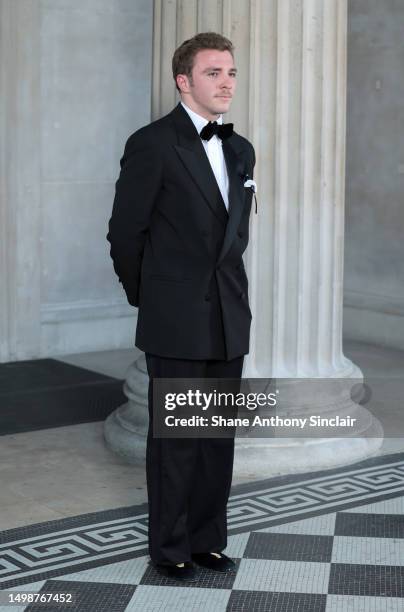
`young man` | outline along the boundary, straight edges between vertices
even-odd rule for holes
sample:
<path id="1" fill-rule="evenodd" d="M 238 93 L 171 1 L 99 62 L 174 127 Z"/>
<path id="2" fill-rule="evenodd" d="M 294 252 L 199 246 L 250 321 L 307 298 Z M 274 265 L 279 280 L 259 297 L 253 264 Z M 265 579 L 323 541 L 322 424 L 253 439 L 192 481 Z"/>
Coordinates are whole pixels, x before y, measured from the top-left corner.
<path id="1" fill-rule="evenodd" d="M 255 154 L 252 144 L 233 130 L 232 124 L 223 124 L 222 115 L 228 111 L 236 89 L 236 72 L 232 43 L 220 34 L 201 33 L 186 41 L 175 51 L 172 62 L 173 76 L 182 100 L 169 114 L 136 131 L 127 141 L 122 159 L 108 235 L 114 267 L 131 305 L 139 307 L 135 345 L 145 351 L 149 378 L 149 426 L 146 461 L 149 508 L 149 549 L 151 560 L 159 572 L 179 580 L 195 580 L 195 563 L 219 571 L 233 570 L 234 562 L 222 553 L 227 544 L 226 508 L 232 477 L 234 442 L 233 438 L 167 439 L 153 437 L 153 378 L 241 378 L 244 355 L 248 353 L 251 316 L 248 300 L 248 283 L 242 259 L 247 243 L 252 190 L 244 187 L 245 180 L 253 177 Z"/>

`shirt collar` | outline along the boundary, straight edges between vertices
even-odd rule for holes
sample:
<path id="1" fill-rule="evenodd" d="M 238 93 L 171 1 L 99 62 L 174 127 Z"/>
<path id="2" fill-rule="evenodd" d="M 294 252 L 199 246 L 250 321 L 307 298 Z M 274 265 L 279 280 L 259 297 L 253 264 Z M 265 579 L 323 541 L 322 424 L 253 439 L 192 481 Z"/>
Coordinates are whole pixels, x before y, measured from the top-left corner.
<path id="1" fill-rule="evenodd" d="M 208 120 L 195 112 L 191 109 L 183 102 L 181 100 L 181 104 L 188 114 L 193 122 L 199 134 L 203 127 L 209 123 L 209 120 Z M 222 114 L 220 114 L 218 119 L 216 120 L 218 124 L 223 124 L 223 119 Z"/>

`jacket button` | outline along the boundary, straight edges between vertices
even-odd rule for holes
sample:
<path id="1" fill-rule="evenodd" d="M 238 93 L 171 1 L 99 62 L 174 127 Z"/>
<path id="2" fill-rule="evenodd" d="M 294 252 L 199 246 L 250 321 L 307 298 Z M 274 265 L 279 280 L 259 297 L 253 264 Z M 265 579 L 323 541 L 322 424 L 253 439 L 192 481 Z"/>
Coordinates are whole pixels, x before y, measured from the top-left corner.
<path id="1" fill-rule="evenodd" d="M 205 297 L 205 301 L 210 301 L 211 297 L 210 298 L 210 294 L 206 294 Z"/>
<path id="2" fill-rule="evenodd" d="M 238 231 L 237 233 L 240 238 L 243 236 L 243 232 L 242 231 Z"/>
<path id="3" fill-rule="evenodd" d="M 240 292 L 239 297 L 241 299 L 245 297 L 245 293 L 244 292 Z"/>

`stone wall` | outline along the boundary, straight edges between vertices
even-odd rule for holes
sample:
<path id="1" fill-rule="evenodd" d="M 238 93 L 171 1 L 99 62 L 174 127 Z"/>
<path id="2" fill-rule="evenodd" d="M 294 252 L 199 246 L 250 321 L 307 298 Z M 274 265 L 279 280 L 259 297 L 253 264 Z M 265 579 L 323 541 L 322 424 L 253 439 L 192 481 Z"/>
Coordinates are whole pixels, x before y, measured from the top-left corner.
<path id="1" fill-rule="evenodd" d="M 349 0 L 347 135 L 344 289 L 344 337 L 404 349 L 404 103 L 404 3 L 399 0 Z"/>
<path id="2" fill-rule="evenodd" d="M 1 112 L 1 236 L 0 357 L 2 361 L 116 347 L 133 347 L 136 311 L 127 304 L 125 295 L 113 271 L 106 234 L 123 147 L 129 134 L 151 120 L 151 107 L 153 3 L 147 0 L 1 0 L 1 90 L 3 102 Z"/>

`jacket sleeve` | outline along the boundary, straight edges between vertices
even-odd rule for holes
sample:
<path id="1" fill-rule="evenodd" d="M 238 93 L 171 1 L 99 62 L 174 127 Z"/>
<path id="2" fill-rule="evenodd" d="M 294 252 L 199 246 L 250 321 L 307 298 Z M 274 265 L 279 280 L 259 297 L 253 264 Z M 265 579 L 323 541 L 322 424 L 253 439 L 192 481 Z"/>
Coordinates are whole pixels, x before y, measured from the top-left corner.
<path id="1" fill-rule="evenodd" d="M 115 271 L 124 288 L 129 304 L 138 307 L 139 299 L 140 274 L 144 248 L 156 199 L 162 183 L 162 159 L 155 146 L 148 135 L 142 129 L 130 136 L 126 143 L 123 156 L 120 161 L 121 171 L 115 187 L 115 195 L 111 216 L 109 221 L 107 239 L 110 243 L 110 253 Z"/>
<path id="2" fill-rule="evenodd" d="M 253 146 L 251 143 L 251 149 L 252 167 L 252 177 L 253 179 L 254 169 L 256 161 L 255 151 Z"/>

